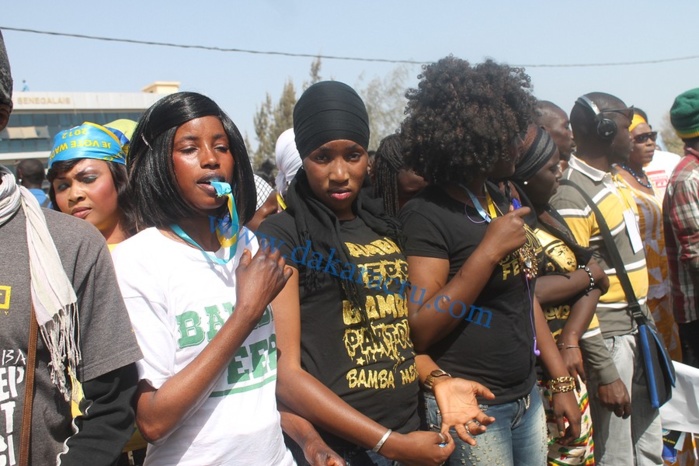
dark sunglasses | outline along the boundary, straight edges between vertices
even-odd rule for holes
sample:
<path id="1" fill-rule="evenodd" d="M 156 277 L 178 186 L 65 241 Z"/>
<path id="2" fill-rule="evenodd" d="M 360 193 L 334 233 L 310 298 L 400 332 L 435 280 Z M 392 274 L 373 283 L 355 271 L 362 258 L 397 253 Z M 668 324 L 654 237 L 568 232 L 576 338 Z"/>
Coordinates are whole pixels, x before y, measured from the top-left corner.
<path id="1" fill-rule="evenodd" d="M 603 109 L 598 113 L 616 113 L 620 114 L 624 116 L 631 122 L 633 118 L 634 114 L 634 106 L 632 106 L 627 108 L 621 109 Z"/>
<path id="2" fill-rule="evenodd" d="M 634 136 L 633 139 L 635 143 L 640 144 L 646 143 L 649 139 L 655 142 L 657 138 L 657 131 L 654 131 L 650 132 L 644 133 Z"/>

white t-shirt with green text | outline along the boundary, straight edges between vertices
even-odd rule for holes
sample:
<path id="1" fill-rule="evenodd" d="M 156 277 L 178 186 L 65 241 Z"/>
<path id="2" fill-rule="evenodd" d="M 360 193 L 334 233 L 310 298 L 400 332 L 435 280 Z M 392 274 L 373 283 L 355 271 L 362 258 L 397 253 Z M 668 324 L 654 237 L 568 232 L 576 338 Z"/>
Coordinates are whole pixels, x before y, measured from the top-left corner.
<path id="1" fill-rule="evenodd" d="M 244 248 L 257 251 L 257 241 L 247 229 L 240 232 L 236 256 L 225 265 L 220 265 L 206 258 L 203 252 L 165 236 L 154 227 L 141 232 L 118 246 L 113 253 L 119 283 L 144 359 L 138 363 L 139 377 L 158 389 L 171 377 L 191 363 L 214 336 L 235 309 L 236 299 L 236 270 Z M 276 374 L 276 339 L 272 314 L 268 307 L 258 324 L 239 349 L 207 398 L 176 430 L 156 444 L 149 444 L 146 465 L 293 465 L 294 461 L 284 445 L 275 396 Z M 223 257 L 223 249 L 216 254 Z"/>

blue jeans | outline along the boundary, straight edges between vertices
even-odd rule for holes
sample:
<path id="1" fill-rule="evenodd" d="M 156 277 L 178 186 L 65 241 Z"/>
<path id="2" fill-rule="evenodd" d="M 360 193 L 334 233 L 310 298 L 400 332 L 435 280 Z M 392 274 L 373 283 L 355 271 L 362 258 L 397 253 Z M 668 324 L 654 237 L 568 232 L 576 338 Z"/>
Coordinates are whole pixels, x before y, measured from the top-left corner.
<path id="1" fill-rule="evenodd" d="M 636 465 L 663 465 L 661 454 L 663 446 L 659 410 L 651 408 L 642 359 L 637 347 L 635 334 L 606 338 L 605 342 L 622 381 L 626 386 L 631 398 L 632 414 L 628 419 L 622 419 L 601 405 L 596 395 L 598 383 L 593 372 L 588 370 L 589 399 L 593 424 L 593 434 L 595 446 L 595 458 L 598 466 L 611 465 L 615 466 Z"/>
<path id="2" fill-rule="evenodd" d="M 495 417 L 496 421 L 488 426 L 485 433 L 476 436 L 477 445 L 473 447 L 461 440 L 454 430 L 450 431 L 457 447 L 445 464 L 450 466 L 473 465 L 492 465 L 541 466 L 547 463 L 547 435 L 544 409 L 538 389 L 534 385 L 529 395 L 514 401 L 499 405 L 480 405 L 481 409 L 489 415 Z M 433 393 L 424 393 L 425 401 L 425 418 L 428 423 L 437 426 L 441 426 L 441 416 Z"/>

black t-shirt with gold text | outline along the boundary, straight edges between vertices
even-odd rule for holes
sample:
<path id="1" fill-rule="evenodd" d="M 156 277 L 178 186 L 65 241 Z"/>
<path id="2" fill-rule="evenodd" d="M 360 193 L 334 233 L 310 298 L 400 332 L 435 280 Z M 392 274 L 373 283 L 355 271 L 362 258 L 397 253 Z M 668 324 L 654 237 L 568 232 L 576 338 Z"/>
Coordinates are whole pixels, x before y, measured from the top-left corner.
<path id="1" fill-rule="evenodd" d="M 487 404 L 503 404 L 527 395 L 535 383 L 535 357 L 533 349 L 533 318 L 530 297 L 534 292 L 531 280 L 525 280 L 519 257 L 516 251 L 501 260 L 475 302 L 452 307 L 450 313 L 462 320 L 447 336 L 430 347 L 427 352 L 441 368 L 453 375 L 477 381 L 489 388 L 497 397 L 493 400 L 480 400 Z M 453 199 L 437 186 L 429 186 L 405 205 L 400 214 L 406 240 L 405 255 L 445 259 L 449 261 L 448 281 L 452 279 L 482 240 L 488 226 L 475 209 Z M 489 192 L 501 212 L 508 212 L 509 206 L 507 201 L 494 185 L 489 185 Z M 409 299 L 420 302 L 420 290 L 411 290 Z M 524 219 L 532 228 L 537 220 L 532 214 Z M 532 246 L 540 253 L 541 246 L 531 234 Z"/>
<path id="2" fill-rule="evenodd" d="M 258 236 L 268 238 L 270 242 L 280 249 L 288 265 L 297 268 L 299 272 L 301 310 L 301 361 L 303 368 L 357 410 L 385 427 L 403 433 L 419 429 L 419 421 L 417 408 L 418 380 L 407 317 L 407 305 L 404 294 L 406 289 L 407 265 L 404 255 L 393 241 L 374 232 L 359 218 L 340 223 L 340 237 L 349 251 L 351 263 L 341 263 L 333 253 L 325 257 L 314 250 L 312 242 L 300 245 L 294 220 L 289 213 L 283 212 L 267 218 L 258 231 Z M 360 311 L 351 307 L 342 290 L 341 280 L 352 280 L 364 287 L 366 295 L 365 306 L 374 334 L 362 320 Z M 306 271 L 310 268 L 316 269 L 319 280 L 317 288 L 311 291 L 304 287 Z M 332 446 L 344 445 L 342 441 L 326 433 L 321 433 Z"/>

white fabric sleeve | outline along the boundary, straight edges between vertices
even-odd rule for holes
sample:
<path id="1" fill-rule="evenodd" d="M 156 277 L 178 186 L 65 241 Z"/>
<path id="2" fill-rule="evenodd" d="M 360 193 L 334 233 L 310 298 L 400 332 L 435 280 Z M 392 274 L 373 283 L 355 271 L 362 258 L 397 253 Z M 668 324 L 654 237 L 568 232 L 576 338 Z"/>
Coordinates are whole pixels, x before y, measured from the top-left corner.
<path id="1" fill-rule="evenodd" d="M 162 303 L 152 301 L 143 296 L 130 296 L 124 298 L 136 336 L 144 357 L 137 364 L 139 376 L 139 380 L 146 380 L 153 388 L 158 389 L 170 378 L 174 375 L 175 341 L 171 331 L 166 306 Z"/>

